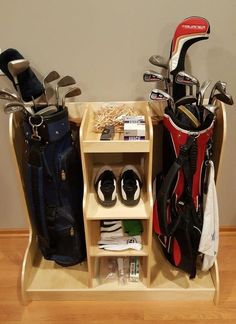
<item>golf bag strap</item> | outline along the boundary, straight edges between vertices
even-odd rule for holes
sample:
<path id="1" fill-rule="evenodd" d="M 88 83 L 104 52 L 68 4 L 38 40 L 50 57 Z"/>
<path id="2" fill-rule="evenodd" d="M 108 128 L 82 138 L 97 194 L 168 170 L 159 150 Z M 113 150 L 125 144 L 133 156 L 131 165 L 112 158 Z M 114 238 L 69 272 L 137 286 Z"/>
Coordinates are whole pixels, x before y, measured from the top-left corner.
<path id="1" fill-rule="evenodd" d="M 179 217 L 177 217 L 174 222 L 170 222 L 168 215 L 169 210 L 168 209 L 168 202 L 172 185 L 176 176 L 178 172 L 183 166 L 188 159 L 189 151 L 194 141 L 195 140 L 193 136 L 189 136 L 185 145 L 181 145 L 180 148 L 179 155 L 174 162 L 170 168 L 162 184 L 160 189 L 157 194 L 158 215 L 159 223 L 156 219 L 159 225 L 158 233 L 164 235 L 169 236 L 173 234 L 179 221 Z M 157 216 L 154 212 L 154 217 L 158 217 Z"/>
<path id="2" fill-rule="evenodd" d="M 48 249 L 50 245 L 49 238 L 48 227 L 46 223 L 45 210 L 44 189 L 43 191 L 44 185 L 43 180 L 45 171 L 44 154 L 44 150 L 40 143 L 36 141 L 37 142 L 33 142 L 29 152 L 28 161 L 28 167 L 29 171 L 28 178 L 28 185 L 29 191 L 28 189 L 30 207 L 32 210 L 31 214 L 34 215 L 34 221 L 37 226 L 38 230 L 39 243 L 44 246 Z M 47 175 L 50 176 L 50 173 Z"/>

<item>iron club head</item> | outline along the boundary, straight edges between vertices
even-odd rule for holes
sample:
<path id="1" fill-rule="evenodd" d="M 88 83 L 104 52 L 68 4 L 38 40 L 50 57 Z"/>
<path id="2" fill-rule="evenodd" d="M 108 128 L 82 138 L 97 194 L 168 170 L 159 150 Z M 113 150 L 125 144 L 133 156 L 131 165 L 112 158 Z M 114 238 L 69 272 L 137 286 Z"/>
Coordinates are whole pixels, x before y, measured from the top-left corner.
<path id="1" fill-rule="evenodd" d="M 72 85 L 74 85 L 76 82 L 74 78 L 70 76 L 66 76 L 64 77 L 58 81 L 55 92 L 56 92 L 56 97 L 57 105 L 59 108 L 59 89 L 60 87 L 64 87 Z"/>
<path id="2" fill-rule="evenodd" d="M 171 103 L 171 107 L 174 111 L 175 109 L 175 104 L 173 98 L 167 93 L 166 92 L 159 89 L 153 89 L 150 94 L 150 99 L 153 100 L 158 100 L 156 101 L 162 100 L 166 100 Z"/>
<path id="3" fill-rule="evenodd" d="M 199 92 L 199 89 L 200 85 L 198 80 L 193 76 L 189 74 L 184 71 L 180 71 L 176 76 L 176 80 L 175 78 L 176 83 L 189 86 L 191 91 L 190 90 L 190 94 L 192 94 L 192 88 L 194 84 L 196 87 L 196 94 L 200 93 Z"/>
<path id="4" fill-rule="evenodd" d="M 81 93 L 81 89 L 77 87 L 75 87 L 73 88 L 68 90 L 65 94 L 62 99 L 62 106 L 64 110 L 65 106 L 65 102 L 66 98 L 70 98 L 72 97 L 79 96 Z"/>
<path id="5" fill-rule="evenodd" d="M 50 72 L 44 77 L 43 82 L 44 92 L 47 104 L 48 104 L 48 99 L 46 91 L 46 84 L 47 84 L 56 80 L 60 78 L 60 76 L 58 72 L 56 71 L 52 71 Z"/>
<path id="6" fill-rule="evenodd" d="M 25 109 L 25 107 L 23 103 L 17 101 L 15 102 L 11 102 L 7 103 L 4 107 L 4 112 L 7 114 L 13 113 L 21 110 Z"/>
<path id="7" fill-rule="evenodd" d="M 6 100 L 10 100 L 21 101 L 21 100 L 18 96 L 18 95 L 14 93 L 9 90 L 5 89 L 0 89 L 0 99 Z"/>

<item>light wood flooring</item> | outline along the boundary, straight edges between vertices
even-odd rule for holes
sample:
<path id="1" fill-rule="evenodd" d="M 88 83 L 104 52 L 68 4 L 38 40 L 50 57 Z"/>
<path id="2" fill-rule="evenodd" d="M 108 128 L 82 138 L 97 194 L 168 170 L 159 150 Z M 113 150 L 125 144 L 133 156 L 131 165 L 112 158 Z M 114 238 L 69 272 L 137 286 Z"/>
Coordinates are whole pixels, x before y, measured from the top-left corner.
<path id="1" fill-rule="evenodd" d="M 27 235 L 8 234 L 0 235 L 0 324 L 29 323 L 35 324 L 42 323 L 66 324 L 85 323 L 102 323 L 106 324 L 121 323 L 137 324 L 142 323 L 176 323 L 189 323 L 236 324 L 236 232 L 222 232 L 221 236 L 219 257 L 220 279 L 220 304 L 217 306 L 210 302 L 115 302 L 108 301 L 104 302 L 58 302 L 47 302 L 43 301 L 39 302 L 34 301 L 27 306 L 22 306 L 20 302 L 19 291 L 19 278 L 22 260 L 27 241 Z"/>

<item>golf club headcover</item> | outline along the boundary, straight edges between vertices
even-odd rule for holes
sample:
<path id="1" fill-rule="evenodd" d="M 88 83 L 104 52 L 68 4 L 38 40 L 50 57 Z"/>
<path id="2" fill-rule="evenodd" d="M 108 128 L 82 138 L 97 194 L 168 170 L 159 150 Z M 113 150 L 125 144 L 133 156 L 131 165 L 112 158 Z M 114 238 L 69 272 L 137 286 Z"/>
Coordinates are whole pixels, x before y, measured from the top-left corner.
<path id="1" fill-rule="evenodd" d="M 38 79 L 35 74 L 30 67 L 25 70 L 25 71 L 21 73 L 17 76 L 20 90 L 22 98 L 25 102 L 28 102 L 32 100 L 32 96 L 35 99 L 42 95 L 44 93 L 44 89 L 42 84 Z M 12 82 L 16 90 L 16 86 L 13 78 L 8 69 L 8 63 L 12 61 L 20 59 L 24 59 L 24 57 L 15 49 L 13 49 L 9 48 L 0 54 L 0 68 L 3 72 Z"/>

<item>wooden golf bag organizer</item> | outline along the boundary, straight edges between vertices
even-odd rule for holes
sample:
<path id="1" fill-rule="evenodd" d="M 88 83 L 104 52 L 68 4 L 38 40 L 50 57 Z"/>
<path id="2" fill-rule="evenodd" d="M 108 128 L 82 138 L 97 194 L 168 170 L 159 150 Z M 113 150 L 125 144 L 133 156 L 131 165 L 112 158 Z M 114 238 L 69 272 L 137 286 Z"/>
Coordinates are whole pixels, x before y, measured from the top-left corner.
<path id="1" fill-rule="evenodd" d="M 153 237 L 153 204 L 152 183 L 153 177 L 162 169 L 159 154 L 162 142 L 161 132 L 162 126 L 158 124 L 153 126 L 151 117 L 161 110 L 161 105 L 144 101 L 138 102 L 122 102 L 113 104 L 125 104 L 132 105 L 140 114 L 145 115 L 146 123 L 146 140 L 131 142 L 123 141 L 123 134 L 117 133 L 112 141 L 100 141 L 100 134 L 94 133 L 93 128 L 94 112 L 107 103 L 72 103 L 68 104 L 70 120 L 76 123 L 80 129 L 80 141 L 81 155 L 84 183 L 83 212 L 86 242 L 87 258 L 85 262 L 70 267 L 64 268 L 51 261 L 44 259 L 38 247 L 35 230 L 30 221 L 25 198 L 23 182 L 21 182 L 25 143 L 21 128 L 22 112 L 10 115 L 10 137 L 17 173 L 17 180 L 19 192 L 26 217 L 29 221 L 30 235 L 22 266 L 21 279 L 21 295 L 24 303 L 34 300 L 153 300 L 213 300 L 217 304 L 219 297 L 219 272 L 217 263 L 207 272 L 198 271 L 194 280 L 190 280 L 188 275 L 170 265 L 163 256 L 159 245 Z M 93 183 L 94 176 L 99 167 L 105 163 L 111 165 L 117 176 L 123 165 L 133 164 L 143 171 L 143 185 L 141 198 L 139 204 L 134 207 L 126 207 L 119 202 L 111 209 L 103 207 L 97 203 L 94 192 Z M 96 246 L 100 233 L 100 220 L 107 220 L 111 219 L 140 219 L 143 225 L 142 242 L 143 247 L 141 251 L 130 250 L 122 251 L 111 251 L 101 250 Z M 140 282 L 128 282 L 126 286 L 121 286 L 116 282 L 101 282 L 98 269 L 102 269 L 104 261 L 108 258 L 120 256 L 138 256 L 140 261 Z M 224 106 L 217 101 L 218 108 L 213 138 L 213 160 L 215 164 L 216 177 L 219 171 L 226 128 Z"/>

